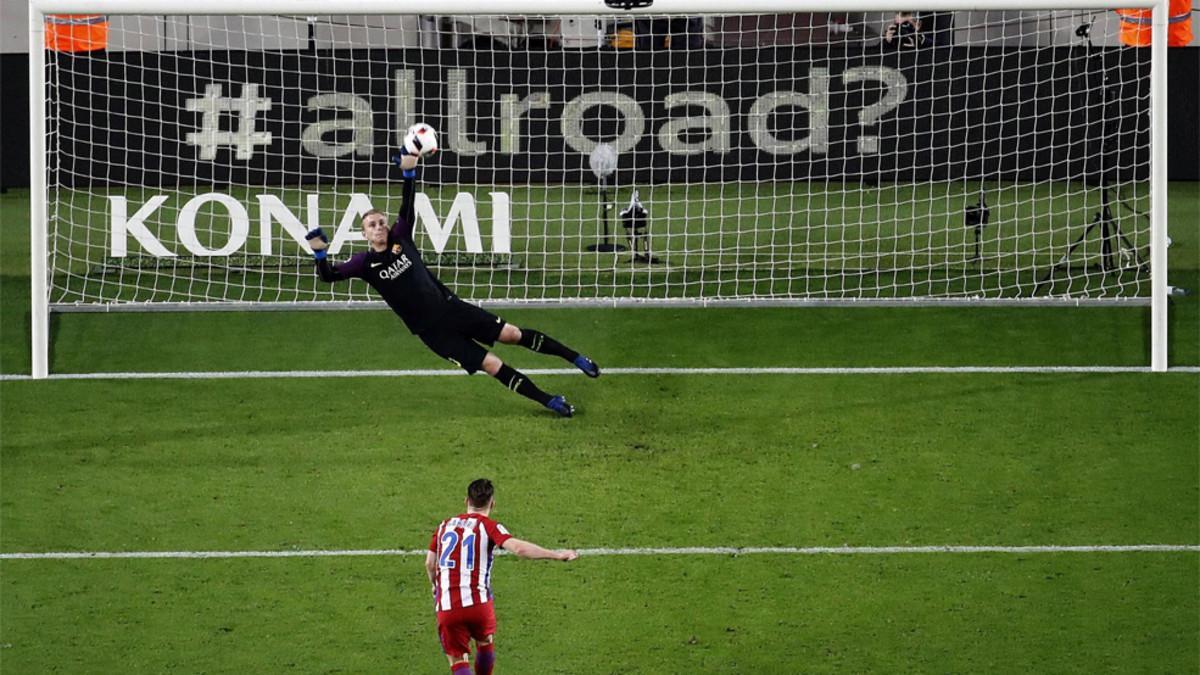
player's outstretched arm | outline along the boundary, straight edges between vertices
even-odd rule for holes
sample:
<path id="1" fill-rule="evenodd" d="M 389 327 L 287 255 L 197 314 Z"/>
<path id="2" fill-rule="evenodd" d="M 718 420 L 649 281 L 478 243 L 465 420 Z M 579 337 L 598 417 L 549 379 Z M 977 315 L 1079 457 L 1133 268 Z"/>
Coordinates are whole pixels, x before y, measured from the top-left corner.
<path id="1" fill-rule="evenodd" d="M 565 562 L 577 559 L 579 554 L 575 551 L 567 549 L 559 550 L 546 549 L 533 543 L 514 538 L 509 538 L 501 545 L 504 549 L 520 557 L 528 559 L 547 559 L 560 560 Z"/>
<path id="2" fill-rule="evenodd" d="M 328 238 L 322 228 L 316 228 L 306 233 L 306 240 L 312 250 L 317 269 L 318 275 L 323 281 L 331 283 L 360 275 L 361 261 L 357 256 L 352 258 L 341 265 L 332 264 L 328 260 Z"/>
<path id="3" fill-rule="evenodd" d="M 403 238 L 411 240 L 415 222 L 416 169 L 419 159 L 416 155 L 410 154 L 406 148 L 402 148 L 392 161 L 400 167 L 404 181 L 401 208 L 392 227 L 392 238 Z"/>

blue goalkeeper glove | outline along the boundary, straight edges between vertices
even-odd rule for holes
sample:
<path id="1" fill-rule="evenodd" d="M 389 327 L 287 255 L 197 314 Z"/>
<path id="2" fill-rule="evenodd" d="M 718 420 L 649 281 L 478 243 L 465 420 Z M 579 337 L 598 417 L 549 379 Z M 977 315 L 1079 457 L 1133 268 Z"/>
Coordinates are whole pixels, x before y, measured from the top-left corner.
<path id="1" fill-rule="evenodd" d="M 313 258 L 318 261 L 326 259 L 328 253 L 326 246 L 329 240 L 322 228 L 318 227 L 310 231 L 306 234 L 306 239 L 313 250 Z"/>
<path id="2" fill-rule="evenodd" d="M 402 170 L 402 176 L 407 179 L 408 178 L 416 178 L 416 171 L 415 167 L 411 169 L 404 169 L 400 161 L 406 156 L 411 154 L 407 148 L 402 147 L 399 151 L 399 153 L 392 156 L 391 161 Z"/>

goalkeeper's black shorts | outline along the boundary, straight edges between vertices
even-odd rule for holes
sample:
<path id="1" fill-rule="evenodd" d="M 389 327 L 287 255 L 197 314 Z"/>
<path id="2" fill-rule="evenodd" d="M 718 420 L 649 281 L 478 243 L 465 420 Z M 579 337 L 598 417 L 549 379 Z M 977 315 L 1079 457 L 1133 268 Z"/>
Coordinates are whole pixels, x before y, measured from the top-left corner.
<path id="1" fill-rule="evenodd" d="M 481 344 L 490 346 L 495 344 L 505 323 L 502 318 L 456 297 L 451 300 L 451 307 L 431 326 L 417 336 L 434 352 L 470 373 L 480 370 L 487 351 Z"/>

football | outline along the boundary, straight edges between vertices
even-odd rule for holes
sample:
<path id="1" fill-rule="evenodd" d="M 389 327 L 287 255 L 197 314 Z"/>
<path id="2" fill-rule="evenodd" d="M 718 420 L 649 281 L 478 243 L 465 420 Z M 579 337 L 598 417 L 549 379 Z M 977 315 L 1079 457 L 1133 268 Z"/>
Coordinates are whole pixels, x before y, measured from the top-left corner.
<path id="1" fill-rule="evenodd" d="M 423 156 L 435 153 L 439 147 L 436 132 L 432 126 L 424 123 L 419 123 L 410 127 L 404 138 L 404 146 L 412 155 Z"/>

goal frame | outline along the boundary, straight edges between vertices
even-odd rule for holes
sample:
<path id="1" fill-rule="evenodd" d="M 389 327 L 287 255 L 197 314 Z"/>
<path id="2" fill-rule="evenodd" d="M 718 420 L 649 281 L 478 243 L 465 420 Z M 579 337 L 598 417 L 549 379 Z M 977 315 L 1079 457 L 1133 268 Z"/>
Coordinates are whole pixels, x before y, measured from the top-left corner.
<path id="1" fill-rule="evenodd" d="M 245 13 L 247 5 L 239 0 L 208 0 L 200 5 L 179 0 L 29 0 L 30 170 L 31 296 L 31 376 L 38 380 L 49 376 L 49 326 L 48 193 L 46 149 L 45 15 L 63 13 L 224 15 Z M 924 0 L 922 6 L 926 11 L 1027 9 L 1036 10 L 1146 8 L 1152 9 L 1152 41 L 1150 63 L 1150 181 L 1151 371 L 1167 371 L 1167 201 L 1166 112 L 1168 0 L 969 0 Z M 550 14 L 554 15 L 775 13 L 801 11 L 881 11 L 910 9 L 907 0 L 656 0 L 646 7 L 622 10 L 620 0 L 582 0 L 440 0 L 438 15 L 505 14 Z M 317 15 L 329 12 L 328 0 L 261 0 L 253 6 L 254 14 Z M 354 0 L 352 14 L 420 14 L 429 7 L 416 0 Z M 945 305 L 947 301 L 928 303 L 900 300 L 888 303 L 895 306 L 922 304 Z M 969 301 L 962 304 L 995 306 L 995 301 Z M 1083 304 L 1079 299 L 1066 299 L 1064 305 Z M 788 303 L 802 306 L 816 303 L 802 301 Z M 878 304 L 846 301 L 847 305 Z M 235 304 L 224 309 L 246 309 Z M 347 303 L 330 303 L 343 308 Z"/>

